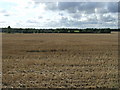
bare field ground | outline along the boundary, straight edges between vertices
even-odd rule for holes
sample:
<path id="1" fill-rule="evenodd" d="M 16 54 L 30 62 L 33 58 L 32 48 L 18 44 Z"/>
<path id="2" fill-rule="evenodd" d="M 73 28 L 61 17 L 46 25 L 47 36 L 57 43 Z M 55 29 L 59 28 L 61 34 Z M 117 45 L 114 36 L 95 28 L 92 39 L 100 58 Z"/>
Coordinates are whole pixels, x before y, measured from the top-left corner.
<path id="1" fill-rule="evenodd" d="M 2 70 L 3 74 L 2 79 L 3 88 L 15 87 L 27 87 L 46 88 L 50 87 L 51 88 L 95 88 L 100 87 L 113 88 L 117 88 L 118 86 L 118 33 L 116 32 L 111 33 L 113 34 L 61 34 L 53 33 L 47 34 L 43 33 L 39 34 L 3 34 L 2 38 L 3 40 L 3 45 Z"/>

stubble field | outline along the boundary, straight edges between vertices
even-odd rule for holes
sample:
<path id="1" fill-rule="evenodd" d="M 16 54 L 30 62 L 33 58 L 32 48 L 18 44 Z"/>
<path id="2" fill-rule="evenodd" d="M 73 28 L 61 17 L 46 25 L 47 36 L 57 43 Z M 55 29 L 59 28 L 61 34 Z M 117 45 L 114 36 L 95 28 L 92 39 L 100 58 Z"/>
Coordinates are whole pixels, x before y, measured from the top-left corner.
<path id="1" fill-rule="evenodd" d="M 100 87 L 113 88 L 117 88 L 118 86 L 118 34 L 117 32 L 113 32 L 110 34 L 61 34 L 53 33 L 29 34 L 3 34 L 2 37 L 2 46 L 3 53 L 2 62 L 2 80 L 3 88 L 11 88 L 11 87 L 15 88 L 19 87 L 40 88 L 49 88 L 47 87 L 54 88 L 95 88 Z"/>

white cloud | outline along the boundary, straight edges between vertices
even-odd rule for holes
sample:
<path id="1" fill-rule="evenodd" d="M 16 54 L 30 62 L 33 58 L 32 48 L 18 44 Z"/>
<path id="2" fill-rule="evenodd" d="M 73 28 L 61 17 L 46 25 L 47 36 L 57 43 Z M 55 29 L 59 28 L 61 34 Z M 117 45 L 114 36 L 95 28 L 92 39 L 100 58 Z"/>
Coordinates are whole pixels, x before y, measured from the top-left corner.
<path id="1" fill-rule="evenodd" d="M 12 27 L 31 27 L 35 28 L 48 27 L 80 27 L 78 28 L 85 27 L 83 28 L 90 27 L 95 27 L 93 26 L 100 27 L 110 27 L 117 28 L 117 19 L 118 15 L 117 14 L 117 10 L 114 8 L 116 4 L 108 3 L 109 2 L 105 3 L 88 3 L 90 2 L 83 3 L 85 2 L 79 3 L 70 3 L 66 2 L 58 3 L 60 2 L 48 3 L 35 3 L 39 1 L 35 0 L 1 0 L 0 3 L 0 27 L 6 27 L 9 25 Z M 112 5 L 114 6 L 109 6 Z"/>

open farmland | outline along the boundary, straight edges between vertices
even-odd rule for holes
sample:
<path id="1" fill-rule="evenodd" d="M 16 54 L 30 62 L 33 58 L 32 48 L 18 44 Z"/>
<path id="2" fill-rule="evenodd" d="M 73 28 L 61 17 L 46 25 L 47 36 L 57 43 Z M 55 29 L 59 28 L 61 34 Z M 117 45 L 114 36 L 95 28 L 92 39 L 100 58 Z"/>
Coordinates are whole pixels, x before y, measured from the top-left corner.
<path id="1" fill-rule="evenodd" d="M 29 34 L 3 34 L 2 39 L 3 39 L 2 44 L 3 53 L 2 66 L 3 73 L 2 80 L 3 88 L 15 87 L 27 87 L 48 88 L 48 87 L 55 88 L 88 88 L 95 88 L 100 87 L 113 88 L 117 88 L 118 86 L 118 76 L 117 78 L 118 72 L 118 34 L 117 32 L 113 32 L 110 34 L 75 34 L 51 33 Z"/>

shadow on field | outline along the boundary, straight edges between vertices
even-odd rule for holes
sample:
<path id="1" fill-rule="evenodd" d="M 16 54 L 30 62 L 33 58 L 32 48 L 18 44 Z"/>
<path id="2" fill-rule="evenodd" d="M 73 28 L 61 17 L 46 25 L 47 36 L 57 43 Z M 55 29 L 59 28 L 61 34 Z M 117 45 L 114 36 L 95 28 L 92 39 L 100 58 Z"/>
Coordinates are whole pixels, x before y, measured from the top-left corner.
<path id="1" fill-rule="evenodd" d="M 58 49 L 60 50 L 54 49 L 50 49 L 52 50 L 29 50 L 25 52 L 64 52 L 68 50 L 64 49 Z"/>

